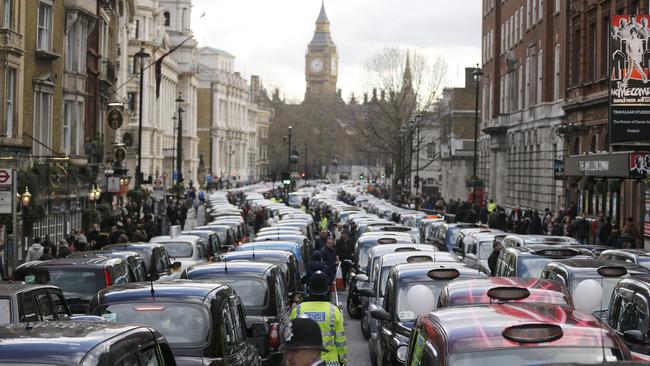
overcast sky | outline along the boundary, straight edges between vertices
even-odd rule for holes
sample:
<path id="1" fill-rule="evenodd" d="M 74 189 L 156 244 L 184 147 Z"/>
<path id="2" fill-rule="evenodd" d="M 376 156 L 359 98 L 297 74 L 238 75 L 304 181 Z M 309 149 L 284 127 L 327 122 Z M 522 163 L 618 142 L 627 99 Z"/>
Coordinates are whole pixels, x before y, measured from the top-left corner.
<path id="1" fill-rule="evenodd" d="M 443 54 L 448 64 L 450 85 L 463 85 L 463 67 L 472 67 L 481 60 L 481 1 L 474 0 L 325 0 L 326 11 L 331 24 L 332 37 L 337 46 L 340 59 L 338 85 L 347 100 L 353 91 L 357 96 L 362 95 L 365 76 L 364 67 L 371 57 L 387 47 L 397 47 L 405 49 L 414 49 L 428 55 Z M 192 27 L 200 45 L 220 48 L 236 56 L 235 68 L 248 78 L 252 74 L 260 75 L 265 86 L 269 89 L 278 87 L 288 100 L 301 101 L 305 90 L 304 63 L 307 46 L 312 37 L 322 0 L 193 0 Z M 199 18 L 205 11 L 205 17 Z"/>

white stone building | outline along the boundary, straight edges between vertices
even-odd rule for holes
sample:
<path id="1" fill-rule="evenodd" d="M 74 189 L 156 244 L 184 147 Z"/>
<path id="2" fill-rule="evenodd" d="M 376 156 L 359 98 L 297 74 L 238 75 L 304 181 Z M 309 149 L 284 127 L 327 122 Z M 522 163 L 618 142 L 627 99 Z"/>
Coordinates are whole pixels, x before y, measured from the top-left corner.
<path id="1" fill-rule="evenodd" d="M 209 142 L 209 148 L 210 153 L 208 161 L 209 171 L 214 177 L 224 180 L 240 182 L 256 180 L 256 151 L 257 147 L 256 136 L 257 113 L 251 102 L 250 88 L 246 80 L 239 73 L 234 71 L 234 56 L 224 51 L 209 47 L 199 48 L 199 74 L 200 78 L 199 87 L 201 95 L 204 99 L 200 104 L 207 109 L 199 111 L 201 115 L 210 115 L 209 119 L 199 121 L 201 136 L 206 136 Z"/>

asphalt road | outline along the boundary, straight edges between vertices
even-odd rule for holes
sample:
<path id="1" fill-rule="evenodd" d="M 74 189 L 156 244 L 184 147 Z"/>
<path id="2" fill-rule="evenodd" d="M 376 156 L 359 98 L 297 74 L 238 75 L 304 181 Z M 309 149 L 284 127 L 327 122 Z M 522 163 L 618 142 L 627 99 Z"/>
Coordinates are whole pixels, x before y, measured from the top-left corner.
<path id="1" fill-rule="evenodd" d="M 344 311 L 346 339 L 349 355 L 349 361 L 348 365 L 353 366 L 371 366 L 371 364 L 368 347 L 368 343 L 363 337 L 360 326 L 360 320 L 352 319 L 347 312 L 346 307 L 346 293 L 339 293 L 339 303 Z"/>

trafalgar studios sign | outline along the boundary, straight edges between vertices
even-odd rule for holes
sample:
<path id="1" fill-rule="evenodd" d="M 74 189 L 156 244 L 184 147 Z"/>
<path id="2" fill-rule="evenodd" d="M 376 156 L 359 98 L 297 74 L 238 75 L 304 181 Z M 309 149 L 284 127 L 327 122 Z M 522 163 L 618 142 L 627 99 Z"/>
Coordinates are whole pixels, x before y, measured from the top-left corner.
<path id="1" fill-rule="evenodd" d="M 610 144 L 631 144 L 629 145 L 648 143 L 650 139 L 650 84 L 649 80 L 650 58 L 646 52 L 650 52 L 650 15 L 617 15 L 611 17 L 610 42 L 610 69 L 612 73 L 610 79 L 610 115 L 609 132 Z"/>

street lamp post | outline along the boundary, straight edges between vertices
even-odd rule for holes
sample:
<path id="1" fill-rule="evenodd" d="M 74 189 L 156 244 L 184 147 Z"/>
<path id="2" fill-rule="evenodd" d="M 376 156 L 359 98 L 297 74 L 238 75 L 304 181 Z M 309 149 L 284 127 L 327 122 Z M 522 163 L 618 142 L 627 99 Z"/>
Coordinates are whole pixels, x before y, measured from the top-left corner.
<path id="1" fill-rule="evenodd" d="M 476 68 L 472 74 L 474 77 L 476 89 L 475 98 L 475 114 L 474 137 L 474 145 L 473 166 L 472 187 L 473 185 L 472 196 L 472 200 L 475 205 L 476 203 L 476 191 L 477 175 L 478 153 L 478 138 L 479 116 L 479 88 L 480 78 L 483 74 L 482 70 L 480 69 L 478 63 Z"/>
<path id="2" fill-rule="evenodd" d="M 292 126 L 289 126 L 288 129 L 288 173 L 290 177 L 291 175 L 291 147 L 292 141 L 291 143 L 292 137 Z"/>
<path id="3" fill-rule="evenodd" d="M 402 147 L 400 154 L 399 160 L 400 164 L 399 174 L 401 175 L 401 180 L 400 195 L 404 192 L 406 174 L 405 172 L 406 160 L 406 143 L 407 139 L 408 129 L 406 125 L 402 125 L 399 129 L 399 134 L 401 138 L 400 140 Z"/>
<path id="4" fill-rule="evenodd" d="M 413 126 L 416 130 L 416 148 L 415 152 L 416 156 L 416 174 L 414 183 L 416 191 L 416 198 L 420 198 L 419 197 L 420 180 L 419 171 L 420 146 L 421 143 L 420 138 L 420 127 L 422 116 L 420 113 L 417 113 L 413 121 Z M 416 199 L 416 210 L 419 210 L 420 200 Z"/>
<path id="5" fill-rule="evenodd" d="M 138 124 L 138 154 L 136 170 L 136 188 L 139 188 L 141 184 L 141 169 L 142 145 L 143 111 L 143 97 L 144 81 L 143 77 L 144 71 L 144 62 L 150 55 L 144 51 L 144 48 L 141 48 L 140 51 L 135 54 L 135 59 L 139 59 L 139 101 Z"/>
<path id="6" fill-rule="evenodd" d="M 177 147 L 176 166 L 177 173 L 178 175 L 177 182 L 183 182 L 182 167 L 183 154 L 182 147 L 182 124 L 183 126 L 182 117 L 182 112 L 184 112 L 182 105 L 184 101 L 179 91 L 179 96 L 175 100 L 178 104 L 178 112 L 177 110 L 178 118 L 177 143 Z"/>

